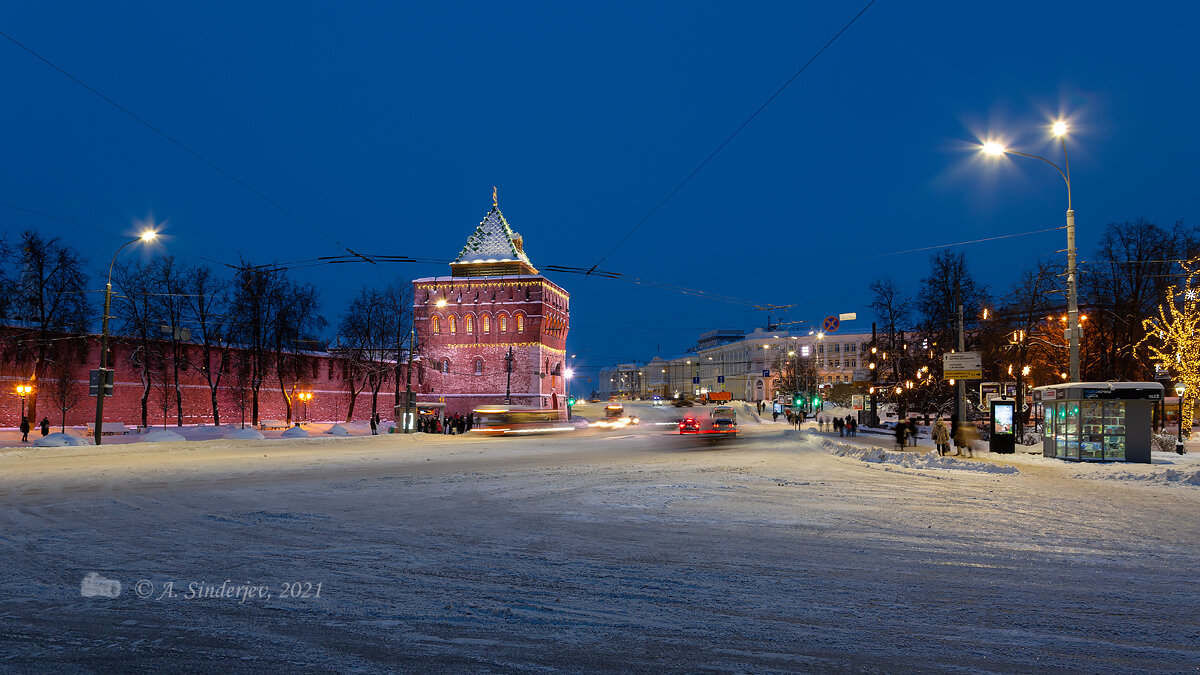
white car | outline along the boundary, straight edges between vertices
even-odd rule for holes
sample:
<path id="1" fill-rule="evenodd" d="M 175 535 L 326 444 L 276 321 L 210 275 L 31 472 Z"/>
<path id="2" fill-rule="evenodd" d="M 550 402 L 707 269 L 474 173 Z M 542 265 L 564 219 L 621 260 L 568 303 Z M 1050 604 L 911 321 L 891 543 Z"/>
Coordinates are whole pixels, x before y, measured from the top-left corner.
<path id="1" fill-rule="evenodd" d="M 658 407 L 662 407 L 664 405 L 661 398 L 656 396 L 652 400 L 652 406 Z"/>

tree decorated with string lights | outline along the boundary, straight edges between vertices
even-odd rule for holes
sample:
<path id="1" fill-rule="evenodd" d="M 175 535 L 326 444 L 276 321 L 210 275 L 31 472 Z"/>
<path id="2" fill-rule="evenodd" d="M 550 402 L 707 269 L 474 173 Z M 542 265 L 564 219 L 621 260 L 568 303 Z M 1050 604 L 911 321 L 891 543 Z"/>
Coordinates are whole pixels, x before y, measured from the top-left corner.
<path id="1" fill-rule="evenodd" d="M 1164 299 L 1157 308 L 1157 314 L 1144 319 L 1142 323 L 1146 335 L 1136 346 L 1144 348 L 1151 359 L 1163 369 L 1173 371 L 1185 387 L 1181 424 L 1185 434 L 1192 428 L 1194 401 L 1200 388 L 1200 257 L 1182 263 L 1185 275 L 1183 286 L 1173 285 L 1166 290 Z"/>

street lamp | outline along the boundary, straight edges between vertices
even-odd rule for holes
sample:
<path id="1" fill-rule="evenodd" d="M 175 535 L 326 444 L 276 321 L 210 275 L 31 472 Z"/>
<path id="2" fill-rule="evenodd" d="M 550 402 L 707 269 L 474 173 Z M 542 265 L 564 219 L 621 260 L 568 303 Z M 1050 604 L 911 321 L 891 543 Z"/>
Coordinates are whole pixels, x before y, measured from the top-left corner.
<path id="1" fill-rule="evenodd" d="M 1184 448 L 1182 432 L 1183 414 L 1182 416 L 1183 399 L 1186 388 L 1184 383 L 1180 382 L 1174 387 L 1178 397 L 1178 427 L 1176 449 L 1177 454 L 1184 454 Z"/>
<path id="2" fill-rule="evenodd" d="M 574 373 L 572 368 L 568 367 L 564 371 L 566 395 L 567 401 L 567 416 L 568 420 L 572 420 L 572 409 L 573 407 L 570 402 L 570 383 Z"/>
<path id="3" fill-rule="evenodd" d="M 297 394 L 298 399 L 303 403 L 303 417 L 305 422 L 307 423 L 307 406 L 308 402 L 312 399 L 313 395 L 311 392 L 301 392 Z"/>
<path id="4" fill-rule="evenodd" d="M 16 389 L 21 398 L 22 407 L 21 408 L 21 418 L 25 419 L 25 410 L 26 396 L 32 392 L 32 385 L 18 385 Z"/>
<path id="5" fill-rule="evenodd" d="M 1053 167 L 1064 180 L 1067 189 L 1068 207 L 1066 212 L 1067 246 L 1068 333 L 1070 356 L 1070 379 L 1075 382 L 1080 381 L 1079 329 L 1079 319 L 1077 293 L 1075 225 L 1069 168 L 1069 158 L 1065 143 L 1065 139 L 1068 129 L 1066 122 L 1059 119 L 1052 125 L 1051 133 L 1060 140 L 1064 162 L 1063 168 L 1041 156 L 1014 151 L 995 141 L 988 141 L 980 147 L 986 154 L 997 156 L 1009 154 L 1043 161 Z"/>
<path id="6" fill-rule="evenodd" d="M 99 384 L 97 394 L 96 416 L 94 430 L 94 440 L 96 445 L 100 445 L 102 438 L 103 416 L 103 409 L 108 380 L 107 348 L 109 317 L 112 297 L 111 282 L 112 270 L 118 255 L 128 245 L 139 242 L 149 243 L 156 238 L 157 234 L 154 230 L 146 230 L 136 239 L 127 242 L 117 249 L 110 263 L 104 299 L 104 309 L 102 317 L 102 330 L 100 346 L 100 357 Z"/>

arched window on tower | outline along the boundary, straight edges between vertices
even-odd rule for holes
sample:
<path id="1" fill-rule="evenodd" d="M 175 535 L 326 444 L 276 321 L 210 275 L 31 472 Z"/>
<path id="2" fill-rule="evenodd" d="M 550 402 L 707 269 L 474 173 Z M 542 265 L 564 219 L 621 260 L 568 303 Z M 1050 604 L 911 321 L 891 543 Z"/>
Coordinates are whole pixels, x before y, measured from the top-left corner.
<path id="1" fill-rule="evenodd" d="M 507 316 L 502 314 L 499 318 L 499 333 L 506 333 L 508 329 L 507 326 Z"/>
<path id="2" fill-rule="evenodd" d="M 440 334 L 441 330 L 440 325 L 440 319 L 436 314 L 431 317 L 431 329 L 433 334 Z"/>
<path id="3" fill-rule="evenodd" d="M 450 361 L 447 359 L 443 359 L 439 365 L 439 369 L 442 373 L 447 374 L 450 372 Z"/>
<path id="4" fill-rule="evenodd" d="M 448 317 L 449 331 L 452 335 L 457 333 L 457 321 L 455 315 L 451 315 Z"/>
<path id="5" fill-rule="evenodd" d="M 475 375 L 482 375 L 483 371 L 484 363 L 482 357 L 476 357 L 474 361 L 474 371 Z"/>
<path id="6" fill-rule="evenodd" d="M 524 315 L 518 313 L 516 316 L 516 332 L 524 332 Z"/>
<path id="7" fill-rule="evenodd" d="M 487 314 L 483 314 L 481 318 L 481 331 L 485 334 L 490 333 L 490 316 Z"/>
<path id="8" fill-rule="evenodd" d="M 466 334 L 474 334 L 474 323 L 473 316 L 467 314 L 464 319 L 465 329 Z"/>

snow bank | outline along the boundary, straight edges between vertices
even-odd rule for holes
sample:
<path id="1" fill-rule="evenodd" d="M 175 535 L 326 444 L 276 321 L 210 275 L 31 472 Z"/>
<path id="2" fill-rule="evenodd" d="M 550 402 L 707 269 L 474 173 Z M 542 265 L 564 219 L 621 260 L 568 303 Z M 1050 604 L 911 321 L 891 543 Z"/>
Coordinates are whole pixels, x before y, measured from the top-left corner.
<path id="1" fill-rule="evenodd" d="M 282 438 L 309 438 L 310 434 L 304 429 L 298 426 L 293 426 L 284 431 L 281 435 Z"/>
<path id="2" fill-rule="evenodd" d="M 157 430 L 143 435 L 139 438 L 143 442 L 169 442 L 186 441 L 185 437 L 175 432 L 168 430 Z"/>
<path id="3" fill-rule="evenodd" d="M 225 435 L 225 438 L 229 439 L 244 440 L 262 440 L 266 437 L 259 431 L 252 428 L 237 428 Z"/>
<path id="4" fill-rule="evenodd" d="M 1016 467 L 977 461 L 966 461 L 938 455 L 934 450 L 926 453 L 887 451 L 881 448 L 864 448 L 826 440 L 824 444 L 831 454 L 871 463 L 890 464 L 912 469 L 938 469 L 959 470 L 1001 474 L 1014 474 L 1020 472 Z"/>
<path id="5" fill-rule="evenodd" d="M 1161 485 L 1185 485 L 1200 486 L 1200 469 L 1184 470 L 1166 469 L 1161 471 L 1146 473 L 1137 473 L 1125 471 L 1103 474 L 1098 473 L 1076 474 L 1076 478 L 1081 478 L 1122 481 L 1141 481 L 1147 483 Z"/>
<path id="6" fill-rule="evenodd" d="M 43 437 L 38 438 L 33 441 L 33 445 L 39 447 L 56 447 L 79 446 L 84 446 L 89 444 L 85 439 L 64 433 L 56 432 Z"/>
<path id="7" fill-rule="evenodd" d="M 349 436 L 350 432 L 346 428 L 339 424 L 334 424 L 331 428 L 323 433 L 338 436 Z"/>

